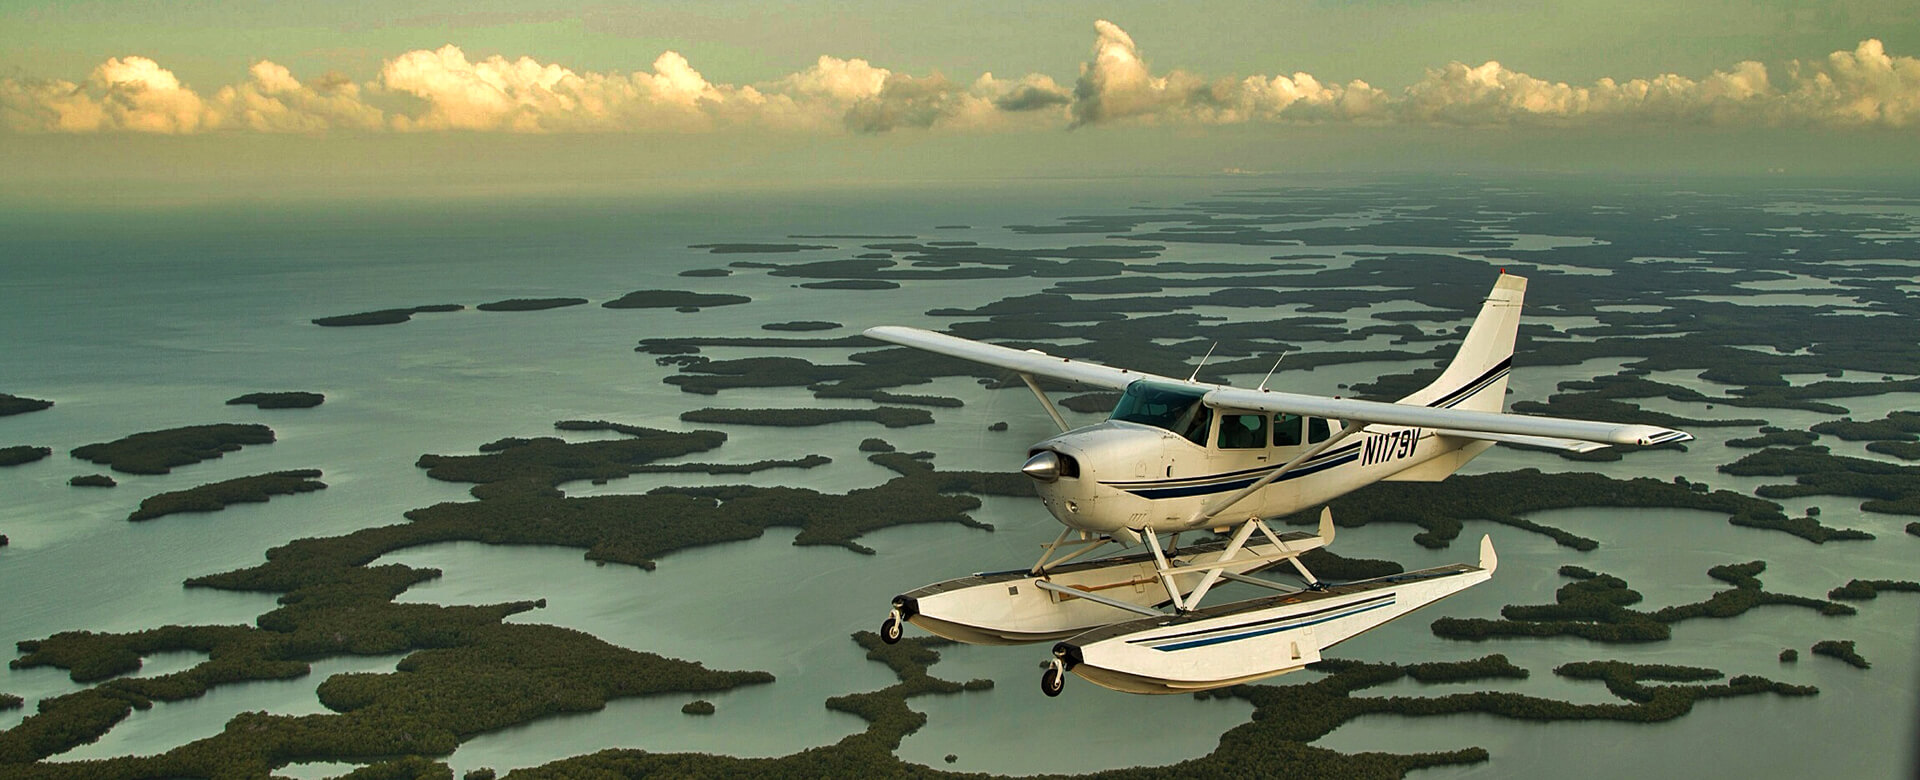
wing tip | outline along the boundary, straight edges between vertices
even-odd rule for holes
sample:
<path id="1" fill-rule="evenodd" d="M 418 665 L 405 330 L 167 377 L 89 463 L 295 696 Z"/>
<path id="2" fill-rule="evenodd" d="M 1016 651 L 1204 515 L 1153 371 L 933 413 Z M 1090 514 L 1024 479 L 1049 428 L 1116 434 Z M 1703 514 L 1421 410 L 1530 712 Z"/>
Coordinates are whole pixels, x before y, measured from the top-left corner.
<path id="1" fill-rule="evenodd" d="M 1694 440 L 1695 436 L 1684 431 L 1669 429 L 1656 429 L 1656 432 L 1642 436 L 1634 443 L 1644 446 L 1653 446 L 1682 443 Z"/>

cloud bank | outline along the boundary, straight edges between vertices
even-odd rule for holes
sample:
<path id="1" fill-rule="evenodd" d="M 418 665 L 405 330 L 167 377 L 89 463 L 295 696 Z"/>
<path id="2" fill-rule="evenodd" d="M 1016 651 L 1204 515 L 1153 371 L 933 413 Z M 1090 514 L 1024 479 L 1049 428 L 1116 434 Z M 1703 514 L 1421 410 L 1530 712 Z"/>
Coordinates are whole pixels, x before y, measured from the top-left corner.
<path id="1" fill-rule="evenodd" d="M 742 128 L 794 132 L 877 133 L 905 129 L 946 129 L 972 132 L 1117 124 L 1212 125 L 1251 123 L 1352 123 L 1474 127 L 1535 126 L 1912 127 L 1920 123 L 1920 58 L 1889 55 L 1875 38 L 1815 61 L 1791 61 L 1775 70 L 1750 60 L 1696 79 L 1672 73 L 1579 86 L 1544 80 L 1490 61 L 1474 66 L 1452 61 L 1399 91 L 1382 90 L 1356 78 L 1340 84 L 1305 73 L 1210 78 L 1175 68 L 1156 72 L 1128 32 L 1105 20 L 1096 22 L 1094 49 L 1070 89 L 1039 73 L 1001 79 L 988 72 L 970 80 L 895 72 L 863 60 L 822 56 L 805 70 L 755 84 L 713 84 L 678 52 L 662 52 L 645 72 L 581 72 L 528 57 L 472 59 L 457 46 L 407 52 L 384 62 L 376 77 L 362 83 L 333 72 L 302 81 L 281 65 L 263 59 L 250 68 L 247 80 L 202 95 L 152 59 L 135 55 L 107 59 L 81 81 L 0 78 L 0 129 L 20 133 L 283 133 L 468 131 L 517 133 L 700 132 Z"/>

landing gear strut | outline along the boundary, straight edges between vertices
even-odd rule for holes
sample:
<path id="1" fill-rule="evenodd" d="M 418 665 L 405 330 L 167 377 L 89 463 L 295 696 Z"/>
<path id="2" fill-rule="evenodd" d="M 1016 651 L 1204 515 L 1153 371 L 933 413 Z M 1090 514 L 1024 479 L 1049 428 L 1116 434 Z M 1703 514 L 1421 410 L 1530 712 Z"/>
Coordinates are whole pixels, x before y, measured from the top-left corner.
<path id="1" fill-rule="evenodd" d="M 1049 697 L 1058 697 L 1064 688 L 1065 678 L 1064 664 L 1058 659 L 1053 659 L 1043 665 L 1044 669 L 1040 684 L 1042 692 Z"/>
<path id="2" fill-rule="evenodd" d="M 890 645 L 898 643 L 902 637 L 903 630 L 899 616 L 897 612 L 892 613 L 884 620 L 880 629 L 880 636 L 885 643 Z"/>

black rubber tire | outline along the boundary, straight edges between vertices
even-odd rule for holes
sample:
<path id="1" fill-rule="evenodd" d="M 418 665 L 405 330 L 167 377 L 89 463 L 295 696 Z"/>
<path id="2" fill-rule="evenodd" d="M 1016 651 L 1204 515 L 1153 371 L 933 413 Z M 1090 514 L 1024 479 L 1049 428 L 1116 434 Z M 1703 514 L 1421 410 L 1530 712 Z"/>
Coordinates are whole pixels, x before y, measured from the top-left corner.
<path id="1" fill-rule="evenodd" d="M 1064 689 L 1064 677 L 1060 670 L 1051 665 L 1043 671 L 1040 687 L 1043 693 L 1049 697 L 1058 697 Z"/>
<path id="2" fill-rule="evenodd" d="M 903 629 L 898 620 L 890 616 L 883 623 L 880 630 L 880 635 L 884 643 L 891 645 L 897 643 L 902 639 Z"/>

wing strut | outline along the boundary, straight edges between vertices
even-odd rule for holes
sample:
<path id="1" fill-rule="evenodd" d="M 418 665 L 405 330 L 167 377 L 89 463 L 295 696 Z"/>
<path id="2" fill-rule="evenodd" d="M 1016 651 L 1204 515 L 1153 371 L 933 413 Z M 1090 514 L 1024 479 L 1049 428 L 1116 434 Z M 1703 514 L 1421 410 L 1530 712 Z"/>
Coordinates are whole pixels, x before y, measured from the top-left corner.
<path id="1" fill-rule="evenodd" d="M 1055 406 L 1045 394 L 1030 373 L 1018 371 L 1019 375 L 1043 406 L 1049 415 L 1063 433 L 1070 430 L 1068 425 Z"/>

